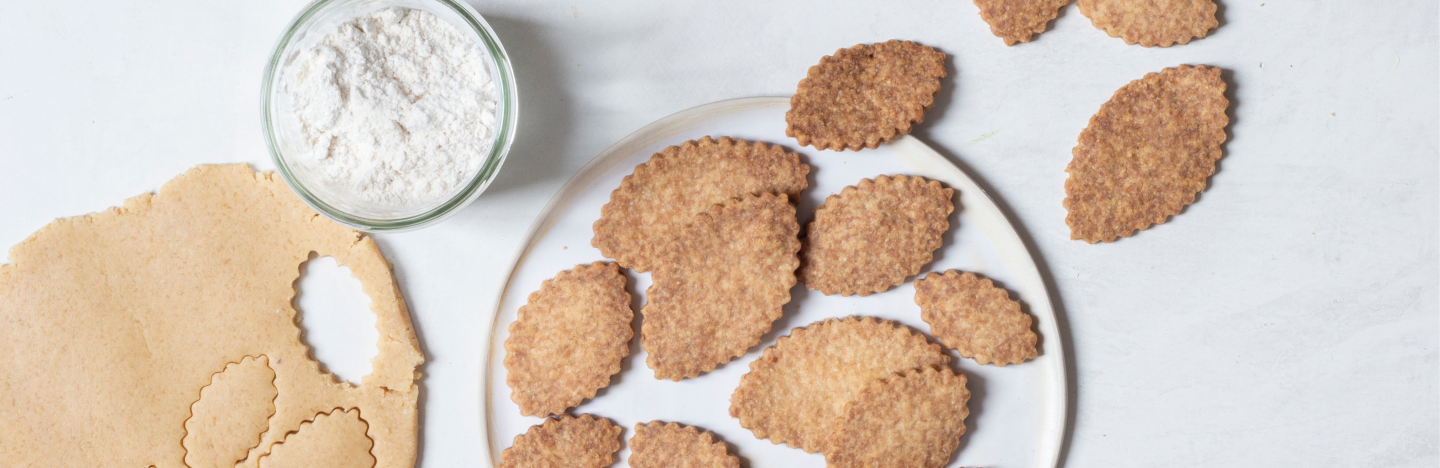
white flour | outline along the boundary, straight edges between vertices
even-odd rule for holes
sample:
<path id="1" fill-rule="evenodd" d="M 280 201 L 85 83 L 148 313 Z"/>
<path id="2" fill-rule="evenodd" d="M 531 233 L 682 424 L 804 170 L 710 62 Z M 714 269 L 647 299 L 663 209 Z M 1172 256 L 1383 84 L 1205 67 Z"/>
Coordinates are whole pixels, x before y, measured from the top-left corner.
<path id="1" fill-rule="evenodd" d="M 356 18 L 339 26 L 312 48 L 299 52 L 286 66 L 283 92 L 291 99 L 293 120 L 310 151 L 302 160 L 332 191 L 356 194 L 360 200 L 393 209 L 436 203 L 466 183 L 487 157 L 495 134 L 497 97 L 484 52 L 457 29 L 429 12 L 400 8 L 389 8 Z"/>

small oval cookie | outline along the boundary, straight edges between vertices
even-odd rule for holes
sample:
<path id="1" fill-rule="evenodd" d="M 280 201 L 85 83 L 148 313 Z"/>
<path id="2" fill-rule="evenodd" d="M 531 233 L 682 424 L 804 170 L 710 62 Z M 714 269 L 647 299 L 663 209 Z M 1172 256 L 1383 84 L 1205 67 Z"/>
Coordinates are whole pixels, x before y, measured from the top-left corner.
<path id="1" fill-rule="evenodd" d="M 1119 37 L 1129 44 L 1139 44 L 1145 47 L 1168 47 L 1173 44 L 1186 44 L 1193 39 L 1203 38 L 1219 25 L 1216 14 L 1218 7 L 1212 0 L 1078 0 L 1078 6 L 1081 13 L 1090 19 L 1095 27 L 1104 31 L 1112 37 Z"/>
<path id="2" fill-rule="evenodd" d="M 801 252 L 800 280 L 811 290 L 819 290 L 827 295 L 866 295 L 885 291 L 904 282 L 907 277 L 918 274 L 923 266 L 932 261 L 934 251 L 942 246 L 942 237 L 949 227 L 948 217 L 954 211 L 953 190 L 918 176 L 909 177 L 902 175 L 891 177 L 882 175 L 843 189 L 838 195 L 832 195 L 815 211 L 814 218 L 807 226 L 807 237 Z"/>
<path id="3" fill-rule="evenodd" d="M 615 259 L 620 265 L 638 272 L 652 271 L 658 262 L 656 249 L 668 243 L 699 214 L 722 202 L 747 195 L 767 193 L 784 194 L 792 199 L 807 187 L 808 165 L 801 163 L 798 155 L 779 146 L 725 137 L 715 139 L 708 136 L 664 149 L 636 168 L 611 194 L 609 202 L 602 207 L 601 217 L 593 225 L 594 236 L 591 243 L 606 257 Z"/>
<path id="4" fill-rule="evenodd" d="M 779 339 L 750 365 L 750 369 L 732 395 L 729 413 L 757 437 L 815 453 L 823 449 L 826 440 L 836 429 L 845 404 L 855 398 L 871 380 L 903 370 L 947 364 L 949 359 L 940 346 L 908 328 L 887 320 L 848 317 L 843 319 L 828 319 L 793 330 L 790 335 Z"/>
<path id="5" fill-rule="evenodd" d="M 980 364 L 992 364 L 1003 367 L 1010 364 L 1018 364 L 1037 356 L 1036 343 L 1039 337 L 1031 330 L 1032 318 L 1021 310 L 1020 304 L 1010 298 L 1008 292 L 995 286 L 989 279 L 981 278 L 972 273 L 951 270 L 943 273 L 932 273 L 915 282 L 915 301 L 922 309 L 922 318 L 931 328 L 931 333 L 949 347 L 957 350 L 962 357 L 973 359 Z"/>
<path id="6" fill-rule="evenodd" d="M 542 283 L 541 288 L 529 296 L 527 304 L 519 309 L 504 344 L 506 353 L 503 363 L 507 371 L 506 382 L 511 390 L 511 400 L 519 405 L 522 416 L 543 416 L 561 413 L 594 396 L 599 389 L 608 386 L 612 375 L 619 372 L 622 360 L 629 352 L 629 342 L 633 336 L 631 298 L 625 287 L 627 281 L 613 262 L 596 262 L 565 271 Z"/>
<path id="7" fill-rule="evenodd" d="M 800 248 L 795 210 L 785 195 L 764 194 L 729 201 L 701 214 L 670 243 L 660 249 L 664 260 L 652 273 L 653 284 L 647 291 L 647 304 L 643 307 L 642 344 L 648 354 L 646 362 L 658 379 L 678 380 L 695 377 L 739 356 L 758 343 L 782 314 L 796 280 L 797 254 Z"/>
<path id="8" fill-rule="evenodd" d="M 820 63 L 810 68 L 807 77 L 800 81 L 786 116 L 787 134 L 803 146 L 840 151 L 847 149 L 858 151 L 864 148 L 873 149 L 911 131 L 912 125 L 922 122 L 941 86 L 940 79 L 946 76 L 944 65 L 945 54 L 928 47 L 907 41 L 892 40 L 884 43 L 857 45 L 822 58 Z"/>
<path id="9" fill-rule="evenodd" d="M 1109 242 L 1166 221 L 1194 201 L 1197 193 L 1203 191 L 1222 154 L 1221 146 L 1226 139 L 1228 99 L 1224 95 L 1225 85 L 1219 67 L 1182 66 L 1147 75 L 1120 88 L 1091 120 L 1080 136 L 1067 169 L 1065 206 L 1072 239 L 1082 239 L 1090 243 Z"/>
<path id="10" fill-rule="evenodd" d="M 1068 4 L 1071 0 L 974 0 L 982 18 L 990 27 L 992 34 L 1002 39 L 1007 46 L 1031 40 L 1032 36 L 1044 32 L 1049 22 L 1057 17 L 1060 9 Z"/>
<path id="11" fill-rule="evenodd" d="M 598 468 L 609 467 L 614 463 L 615 453 L 619 450 L 622 428 L 605 418 L 584 414 L 577 416 L 563 415 L 558 418 L 547 418 L 542 424 L 531 427 L 526 433 L 516 436 L 511 446 L 503 451 L 497 468 Z"/>
<path id="12" fill-rule="evenodd" d="M 948 462 L 966 428 L 964 422 L 969 413 L 967 405 L 970 394 L 966 388 L 966 377 L 942 366 L 908 370 L 898 375 L 874 380 L 847 405 L 835 432 L 828 441 L 825 452 L 827 467 L 841 468 L 941 468 Z"/>
<path id="13" fill-rule="evenodd" d="M 715 440 L 711 432 L 698 430 L 692 426 L 684 426 L 677 423 L 663 423 L 659 421 L 653 421 L 647 424 L 636 424 L 634 435 L 629 442 L 630 454 L 628 463 L 631 468 L 739 468 L 739 458 L 729 454 L 725 443 Z"/>

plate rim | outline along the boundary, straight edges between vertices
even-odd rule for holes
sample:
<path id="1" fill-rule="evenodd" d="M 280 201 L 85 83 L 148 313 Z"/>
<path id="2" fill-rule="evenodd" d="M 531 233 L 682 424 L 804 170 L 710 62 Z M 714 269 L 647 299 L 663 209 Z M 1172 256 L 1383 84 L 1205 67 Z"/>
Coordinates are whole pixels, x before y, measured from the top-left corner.
<path id="1" fill-rule="evenodd" d="M 548 231 L 558 220 L 556 207 L 569 204 L 610 166 L 620 163 L 619 150 L 668 127 L 683 124 L 697 116 L 723 110 L 731 112 L 757 107 L 765 107 L 789 103 L 790 96 L 764 96 L 721 100 L 688 108 L 663 117 L 632 132 L 600 152 L 566 181 L 535 218 L 509 262 L 509 271 L 498 289 L 489 320 L 482 320 L 488 329 L 481 334 L 486 338 L 480 366 L 480 426 L 482 466 L 496 467 L 498 454 L 492 452 L 493 419 L 489 413 L 493 395 L 491 381 L 493 353 L 501 308 L 505 305 L 505 294 L 513 283 L 519 267 L 535 246 L 540 233 Z M 1044 301 L 1024 301 L 1031 306 L 1030 315 L 1036 315 L 1036 306 L 1042 306 L 1050 319 L 1039 324 L 1047 342 L 1045 353 L 1054 355 L 1055 364 L 1049 374 L 1051 391 L 1048 403 L 1057 407 L 1058 420 L 1050 434 L 1039 434 L 1047 443 L 1042 446 L 1042 459 L 1050 459 L 1046 466 L 1059 467 L 1066 443 L 1065 436 L 1070 423 L 1069 374 L 1066 335 L 1059 330 L 1061 320 L 1056 311 L 1056 294 L 1045 279 L 1029 245 L 1021 238 L 1014 219 L 1004 212 L 986 190 L 967 171 L 914 136 L 903 135 L 888 144 L 914 150 L 931 164 L 954 172 L 966 190 L 961 195 L 972 193 L 982 197 L 995 216 L 1004 221 L 999 227 L 1007 230 L 1009 236 L 1004 236 L 1010 255 L 1021 255 L 1027 268 L 1018 268 L 1016 283 L 1027 283 L 1045 294 Z M 966 210 L 979 207 L 964 206 Z"/>

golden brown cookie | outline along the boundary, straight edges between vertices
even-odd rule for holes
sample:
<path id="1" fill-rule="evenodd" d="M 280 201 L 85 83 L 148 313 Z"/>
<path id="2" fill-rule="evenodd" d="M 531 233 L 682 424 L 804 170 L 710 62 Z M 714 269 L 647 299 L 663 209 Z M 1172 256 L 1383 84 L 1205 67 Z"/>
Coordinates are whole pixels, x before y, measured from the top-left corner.
<path id="1" fill-rule="evenodd" d="M 824 452 L 827 466 L 839 468 L 940 468 L 947 464 L 966 429 L 964 422 L 969 413 L 967 405 L 970 394 L 966 388 L 966 377 L 942 366 L 909 370 L 897 375 L 874 380 L 847 405 L 843 415 Z"/>
<path id="2" fill-rule="evenodd" d="M 800 246 L 795 211 L 785 195 L 763 194 L 729 201 L 701 214 L 669 243 L 660 248 L 662 263 L 652 273 L 653 284 L 647 291 L 647 304 L 643 307 L 642 344 L 648 355 L 646 362 L 658 379 L 680 380 L 698 375 L 742 355 L 769 331 L 773 322 L 782 315 L 782 306 L 790 300 L 790 289 L 794 284 Z"/>
<path id="3" fill-rule="evenodd" d="M 255 468 L 261 455 L 304 423 L 335 408 L 356 409 L 374 444 L 369 453 L 378 468 L 412 467 L 415 464 L 419 386 L 417 366 L 424 361 L 410 319 L 388 264 L 371 238 L 321 217 L 297 198 L 277 174 L 257 173 L 246 165 L 199 166 L 164 184 L 158 193 L 126 199 L 123 206 L 75 218 L 57 220 L 10 250 L 11 264 L 0 265 L 0 466 L 97 466 L 176 468 L 185 466 L 188 446 L 198 450 L 194 459 L 222 462 L 233 454 L 244 453 L 241 467 Z M 359 386 L 337 380 L 313 358 L 298 325 L 301 313 L 292 303 L 301 266 L 315 252 L 349 268 L 369 298 L 376 317 L 379 353 Z M 192 419 L 192 410 L 221 424 Z M 265 419 L 263 435 L 255 418 L 274 412 Z M 255 367 L 262 358 L 270 371 Z"/>
<path id="4" fill-rule="evenodd" d="M 540 289 L 529 296 L 527 304 L 519 309 L 516 321 L 511 323 L 505 344 L 506 354 L 503 362 L 507 371 L 506 382 L 511 390 L 511 400 L 518 404 L 522 415 L 542 417 L 561 413 L 594 396 L 599 389 L 608 386 L 612 375 L 620 371 L 621 361 L 629 352 L 629 342 L 633 336 L 631 298 L 625 287 L 626 280 L 615 263 L 596 262 L 561 272 L 543 283 Z"/>
<path id="5" fill-rule="evenodd" d="M 873 149 L 911 131 L 912 125 L 922 122 L 941 86 L 940 79 L 946 76 L 944 64 L 945 54 L 928 47 L 907 41 L 892 40 L 884 43 L 857 45 L 822 58 L 819 64 L 811 67 L 806 78 L 800 81 L 786 116 L 787 134 L 803 146 L 840 151 L 846 149 L 858 151 L 864 148 Z"/>
<path id="6" fill-rule="evenodd" d="M 542 424 L 531 427 L 526 433 L 516 436 L 511 446 L 503 451 L 497 468 L 601 468 L 611 466 L 620 447 L 620 435 L 623 429 L 609 420 L 587 414 L 578 416 L 562 415 L 557 418 L 547 418 Z"/>
<path id="7" fill-rule="evenodd" d="M 1048 23 L 1058 15 L 1059 10 L 1068 4 L 1070 0 L 974 0 L 982 17 L 990 27 L 993 34 L 1003 40 L 1008 47 L 1020 42 L 1027 42 L 1035 35 L 1044 32 Z"/>
<path id="8" fill-rule="evenodd" d="M 1092 118 L 1080 137 L 1067 170 L 1065 206 L 1072 239 L 1082 239 L 1090 243 L 1109 242 L 1166 221 L 1194 201 L 1196 194 L 1206 189 L 1206 181 L 1214 172 L 1226 135 L 1228 101 L 1224 95 L 1225 85 L 1219 68 L 1183 65 L 1147 75 L 1122 87 Z"/>
<path id="9" fill-rule="evenodd" d="M 779 146 L 724 137 L 712 140 L 709 136 L 667 148 L 636 168 L 611 194 L 610 200 L 602 209 L 601 218 L 594 223 L 592 245 L 600 249 L 604 256 L 615 259 L 620 265 L 638 272 L 652 271 L 657 264 L 656 249 L 671 242 L 674 236 L 697 215 L 724 201 L 746 195 L 768 193 L 784 194 L 793 199 L 806 188 L 809 166 L 800 162 L 798 155 Z"/>
<path id="10" fill-rule="evenodd" d="M 1145 47 L 1168 47 L 1173 44 L 1185 44 L 1193 39 L 1204 38 L 1209 31 L 1219 26 L 1216 16 L 1217 6 L 1212 0 L 1077 0 L 1080 12 L 1089 18 L 1095 27 L 1104 31 L 1112 37 L 1122 38 L 1127 44 L 1139 44 Z"/>
<path id="11" fill-rule="evenodd" d="M 981 364 L 992 364 L 1003 367 L 1009 364 L 1018 364 L 1037 356 L 1037 335 L 1031 330 L 1032 318 L 1021 310 L 1020 304 L 1010 298 L 1008 292 L 995 286 L 989 279 L 980 278 L 972 273 L 952 270 L 942 273 L 932 273 L 915 282 L 915 301 L 922 309 L 922 318 L 931 328 L 931 333 L 949 347 L 957 350 L 961 356 L 972 359 Z"/>
<path id="12" fill-rule="evenodd" d="M 663 423 L 659 421 L 653 421 L 647 424 L 636 424 L 634 436 L 628 441 L 631 454 L 627 462 L 631 468 L 739 468 L 739 458 L 728 454 L 726 445 L 722 442 L 715 440 L 710 432 L 697 430 L 694 426 L 683 426 L 677 423 Z"/>
<path id="13" fill-rule="evenodd" d="M 948 364 L 949 358 L 940 347 L 908 328 L 886 320 L 850 317 L 842 319 L 828 319 L 793 330 L 789 336 L 781 338 L 754 361 L 731 397 L 730 414 L 757 437 L 815 453 L 823 449 L 826 439 L 839 428 L 845 404 L 855 399 L 871 380 L 904 370 Z"/>
<path id="14" fill-rule="evenodd" d="M 798 276 L 808 289 L 821 291 L 827 295 L 866 295 L 885 291 L 904 282 L 907 277 L 915 275 L 933 259 L 933 251 L 942 246 L 942 236 L 949 227 L 948 217 L 953 210 L 953 190 L 918 176 L 909 177 L 902 175 L 891 177 L 882 175 L 843 189 L 840 194 L 830 196 L 815 212 L 814 218 L 807 226 L 807 236 L 801 254 L 802 264 Z"/>

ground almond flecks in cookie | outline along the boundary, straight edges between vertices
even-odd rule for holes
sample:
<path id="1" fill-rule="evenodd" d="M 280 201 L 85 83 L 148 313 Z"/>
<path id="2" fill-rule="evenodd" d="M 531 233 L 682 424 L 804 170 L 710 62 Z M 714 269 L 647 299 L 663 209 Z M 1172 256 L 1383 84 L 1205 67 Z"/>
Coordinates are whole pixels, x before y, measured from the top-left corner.
<path id="1" fill-rule="evenodd" d="M 975 0 L 981 16 L 990 27 L 993 34 L 1003 40 L 1007 46 L 1031 40 L 1032 36 L 1044 32 L 1048 23 L 1058 15 L 1060 9 L 1067 5 L 1071 0 Z"/>
<path id="2" fill-rule="evenodd" d="M 843 189 L 840 194 L 828 197 L 807 226 L 807 237 L 801 253 L 802 263 L 799 276 L 808 289 L 821 291 L 827 295 L 867 295 L 884 291 L 903 283 L 907 277 L 915 275 L 933 259 L 933 252 L 942 245 L 942 237 L 949 227 L 948 217 L 954 210 L 953 189 L 943 188 L 939 182 L 903 175 L 892 177 L 883 175 Z"/>
<path id="3" fill-rule="evenodd" d="M 907 41 L 892 40 L 884 43 L 857 45 L 822 58 L 820 63 L 810 68 L 807 77 L 800 82 L 786 114 L 787 134 L 802 145 L 834 150 L 873 148 L 910 132 L 913 125 L 923 121 L 925 111 L 931 107 L 941 86 L 940 79 L 946 76 L 944 64 L 945 54 L 928 47 Z"/>
<path id="4" fill-rule="evenodd" d="M 790 289 L 794 284 L 800 246 L 794 208 L 785 195 L 764 194 L 732 200 L 701 214 L 669 243 L 660 249 L 662 261 L 652 274 L 654 282 L 647 292 L 647 304 L 643 307 L 642 344 L 648 355 L 646 362 L 658 379 L 678 380 L 697 376 L 742 355 L 759 341 L 782 314 L 782 306 L 790 300 Z"/>
<path id="5" fill-rule="evenodd" d="M 1128 44 L 1139 44 L 1146 47 L 1167 47 L 1173 44 L 1187 44 L 1191 39 L 1204 38 L 1209 31 L 1219 26 L 1216 16 L 1217 6 L 1212 0 L 1078 0 L 1079 11 L 1089 18 L 1094 26 L 1112 36 L 1121 38 Z"/>
<path id="6" fill-rule="evenodd" d="M 659 421 L 653 421 L 647 424 L 636 424 L 634 435 L 629 442 L 631 453 L 627 461 L 631 468 L 739 468 L 738 457 L 728 454 L 726 444 L 715 439 L 710 432 L 699 430 L 692 426 L 684 426 L 677 423 L 663 423 Z"/>
<path id="7" fill-rule="evenodd" d="M 1067 170 L 1065 206 L 1072 239 L 1082 239 L 1090 243 L 1109 242 L 1166 221 L 1194 201 L 1197 193 L 1203 191 L 1222 154 L 1229 102 L 1224 95 L 1226 85 L 1218 68 L 1201 65 L 1166 69 L 1127 84 L 1103 105 L 1080 136 Z"/>
<path id="8" fill-rule="evenodd" d="M 609 420 L 587 414 L 578 416 L 564 415 L 557 418 L 547 418 L 542 424 L 531 427 L 526 433 L 516 436 L 511 447 L 504 450 L 497 468 L 601 468 L 611 466 L 620 447 L 620 435 L 623 429 Z"/>
<path id="9" fill-rule="evenodd" d="M 967 404 L 970 396 L 964 376 L 942 366 L 908 370 L 897 375 L 872 380 L 846 407 L 824 451 L 827 466 L 838 468 L 940 468 L 948 462 L 966 428 L 964 420 L 969 414 Z"/>
<path id="10" fill-rule="evenodd" d="M 846 403 L 855 399 L 871 380 L 905 370 L 947 364 L 949 359 L 940 346 L 908 328 L 886 320 L 850 317 L 842 319 L 828 319 L 793 330 L 789 336 L 781 338 L 754 361 L 731 397 L 730 414 L 757 437 L 815 453 L 822 450 L 828 437 L 837 430 Z"/>
<path id="11" fill-rule="evenodd" d="M 1008 292 L 995 286 L 989 279 L 980 278 L 969 272 L 961 273 L 953 270 L 943 273 L 932 273 L 915 282 L 915 302 L 921 307 L 923 320 L 930 325 L 932 334 L 949 347 L 957 350 L 961 356 L 972 359 L 981 364 L 993 364 L 999 366 L 1021 363 L 1037 356 L 1037 335 L 1031 330 L 1032 318 L 1021 310 L 1020 304 L 1010 298 Z"/>
<path id="12" fill-rule="evenodd" d="M 725 137 L 714 139 L 706 137 L 667 148 L 636 168 L 611 194 L 610 200 L 602 209 L 601 218 L 594 223 L 592 245 L 600 249 L 605 257 L 616 259 L 620 265 L 638 272 L 652 271 L 657 265 L 657 248 L 670 243 L 674 236 L 698 214 L 709 210 L 713 205 L 746 195 L 767 193 L 784 194 L 793 199 L 807 187 L 808 165 L 801 163 L 798 155 L 779 146 Z"/>
<path id="13" fill-rule="evenodd" d="M 506 382 L 511 389 L 511 400 L 518 404 L 523 415 L 547 416 L 561 413 L 595 395 L 598 389 L 608 386 L 612 375 L 620 371 L 621 361 L 629 352 L 629 341 L 633 337 L 631 299 L 625 288 L 626 280 L 614 263 L 597 262 L 561 272 L 543 283 L 540 290 L 530 294 L 526 305 L 519 309 L 516 320 L 509 327 L 504 364 L 507 371 Z"/>

